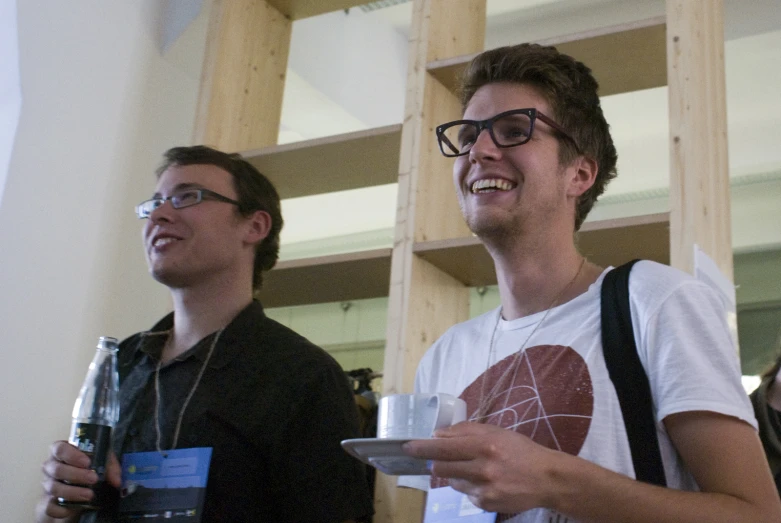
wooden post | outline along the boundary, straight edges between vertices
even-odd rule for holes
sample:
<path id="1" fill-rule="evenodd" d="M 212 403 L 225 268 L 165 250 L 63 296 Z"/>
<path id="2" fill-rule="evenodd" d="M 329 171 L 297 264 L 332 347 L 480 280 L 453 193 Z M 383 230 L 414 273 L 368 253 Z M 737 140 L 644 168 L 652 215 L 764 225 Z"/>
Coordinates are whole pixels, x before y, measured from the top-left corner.
<path id="1" fill-rule="evenodd" d="M 667 38 L 671 157 L 670 184 L 670 217 L 671 265 L 690 273 L 694 272 L 694 245 L 698 246 L 713 259 L 726 277 L 733 280 L 727 135 L 724 52 L 723 0 L 667 0 Z"/>
<path id="2" fill-rule="evenodd" d="M 279 130 L 283 94 L 292 26 L 291 21 L 264 0 L 214 0 L 208 32 L 194 136 L 194 143 L 209 145 L 228 152 L 242 151 L 276 144 Z"/>
<path id="3" fill-rule="evenodd" d="M 441 157 L 434 134 L 435 125 L 460 117 L 460 107 L 456 97 L 426 71 L 427 62 L 478 52 L 483 49 L 485 26 L 485 0 L 414 0 L 404 121 L 401 141 L 398 206 L 392 261 L 383 385 L 385 394 L 411 392 L 418 363 L 426 350 L 449 327 L 468 318 L 468 287 L 414 254 L 413 243 L 426 240 L 462 237 L 470 234 L 459 211 L 452 176 L 452 161 Z M 376 523 L 412 523 L 421 521 L 423 496 L 420 492 L 396 487 L 396 478 L 378 474 L 375 496 Z"/>

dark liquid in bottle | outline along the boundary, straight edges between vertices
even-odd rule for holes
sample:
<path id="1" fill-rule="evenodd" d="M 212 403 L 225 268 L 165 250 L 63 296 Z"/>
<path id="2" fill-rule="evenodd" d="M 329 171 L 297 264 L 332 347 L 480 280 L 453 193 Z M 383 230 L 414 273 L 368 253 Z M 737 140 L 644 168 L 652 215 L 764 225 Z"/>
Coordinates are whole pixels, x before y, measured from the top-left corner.
<path id="1" fill-rule="evenodd" d="M 108 453 L 111 441 L 111 426 L 83 423 L 73 423 L 72 430 L 68 441 L 90 457 L 91 461 L 90 466 L 97 474 L 99 479 L 96 484 L 89 486 L 83 485 L 96 493 L 92 500 L 84 502 L 67 501 L 61 498 L 57 500 L 59 505 L 67 507 L 77 507 L 89 510 L 101 509 L 112 494 L 112 488 L 105 480 L 105 471 Z"/>

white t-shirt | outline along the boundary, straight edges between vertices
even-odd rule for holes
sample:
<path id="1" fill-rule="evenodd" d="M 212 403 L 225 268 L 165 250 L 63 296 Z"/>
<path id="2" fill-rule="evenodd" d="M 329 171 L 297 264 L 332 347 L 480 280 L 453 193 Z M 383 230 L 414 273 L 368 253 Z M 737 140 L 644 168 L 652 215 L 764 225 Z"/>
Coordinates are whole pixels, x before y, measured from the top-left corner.
<path id="1" fill-rule="evenodd" d="M 634 468 L 620 406 L 604 360 L 601 338 L 600 294 L 602 281 L 607 270 L 580 296 L 551 310 L 539 326 L 546 311 L 511 321 L 501 320 L 499 308 L 450 328 L 425 354 L 416 373 L 415 392 L 445 392 L 467 401 L 467 418 L 474 418 L 482 398 L 492 398 L 482 420 L 518 431 L 543 445 L 592 461 L 606 468 L 634 478 Z M 720 300 L 707 286 L 681 271 L 650 261 L 637 262 L 630 274 L 630 309 L 639 358 L 649 378 L 657 424 L 657 431 L 668 487 L 696 491 L 696 483 L 679 458 L 661 421 L 673 413 L 705 410 L 736 417 L 756 427 L 753 411 L 741 383 L 739 359 L 727 326 L 726 313 Z M 542 508 L 518 515 L 507 521 L 544 523 L 558 520 L 554 512 Z M 430 481 L 427 476 L 400 477 L 399 485 L 427 489 Z M 510 368 L 499 390 L 494 390 L 498 380 Z M 493 351 L 489 348 L 493 336 Z"/>

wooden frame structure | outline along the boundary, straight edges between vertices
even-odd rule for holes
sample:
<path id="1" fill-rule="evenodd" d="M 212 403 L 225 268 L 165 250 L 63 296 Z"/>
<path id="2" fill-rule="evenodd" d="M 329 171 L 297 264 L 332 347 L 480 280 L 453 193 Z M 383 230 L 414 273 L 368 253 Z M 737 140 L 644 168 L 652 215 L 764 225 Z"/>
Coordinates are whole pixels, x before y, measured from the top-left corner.
<path id="1" fill-rule="evenodd" d="M 283 146 L 276 146 L 292 20 L 361 5 L 363 0 L 214 0 L 210 24 L 195 134 L 196 141 L 232 151 L 241 151 L 277 185 L 284 198 L 399 181 L 394 248 L 284 262 L 266 276 L 265 304 L 275 306 L 389 296 L 384 375 L 384 393 L 410 392 L 418 360 L 434 340 L 452 325 L 468 318 L 468 287 L 495 283 L 491 259 L 463 223 L 450 184 L 440 182 L 449 178 L 451 163 L 439 154 L 432 130 L 437 124 L 457 117 L 461 111 L 453 90 L 455 74 L 484 46 L 486 0 L 413 0 L 405 110 L 398 125 Z M 671 212 L 665 214 L 587 223 L 580 237 L 581 248 L 603 265 L 615 265 L 635 257 L 652 258 L 692 272 L 695 244 L 712 257 L 727 277 L 732 278 L 726 120 L 722 0 L 667 0 L 666 16 L 545 41 L 586 62 L 594 70 L 604 95 L 669 85 L 671 169 Z M 376 523 L 413 523 L 421 520 L 421 494 L 395 487 L 395 478 L 379 476 L 376 494 Z M 343 152 L 357 143 L 368 158 L 353 158 Z M 315 164 L 320 176 L 307 177 Z"/>

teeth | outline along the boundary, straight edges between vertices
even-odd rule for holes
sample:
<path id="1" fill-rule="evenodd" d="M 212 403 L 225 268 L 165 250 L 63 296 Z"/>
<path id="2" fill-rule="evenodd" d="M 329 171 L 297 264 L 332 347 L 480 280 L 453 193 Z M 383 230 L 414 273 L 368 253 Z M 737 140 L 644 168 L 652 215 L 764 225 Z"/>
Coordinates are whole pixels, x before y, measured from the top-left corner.
<path id="1" fill-rule="evenodd" d="M 174 238 L 168 237 L 166 237 L 162 238 L 156 239 L 153 245 L 154 246 L 156 247 L 166 245 L 175 241 L 178 241 Z"/>
<path id="2" fill-rule="evenodd" d="M 500 179 L 483 179 L 477 181 L 472 184 L 471 191 L 472 193 L 485 192 L 492 192 L 497 190 L 502 191 L 509 191 L 516 185 L 506 180 Z"/>

